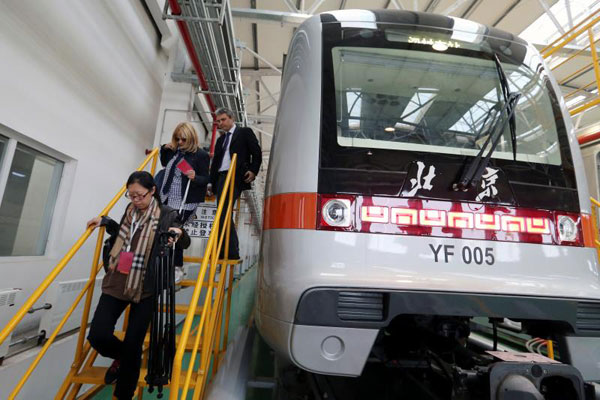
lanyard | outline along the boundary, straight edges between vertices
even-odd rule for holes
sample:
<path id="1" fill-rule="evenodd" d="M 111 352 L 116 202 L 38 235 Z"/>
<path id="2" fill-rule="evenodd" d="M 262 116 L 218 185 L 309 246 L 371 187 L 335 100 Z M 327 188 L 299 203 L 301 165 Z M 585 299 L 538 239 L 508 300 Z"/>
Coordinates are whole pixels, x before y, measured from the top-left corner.
<path id="1" fill-rule="evenodd" d="M 130 232 L 130 238 L 129 243 L 127 247 L 127 252 L 130 252 L 131 248 L 131 244 L 134 236 L 136 232 L 140 225 L 140 221 L 136 226 L 135 219 L 136 221 L 136 212 L 134 211 L 132 216 L 132 220 Z"/>

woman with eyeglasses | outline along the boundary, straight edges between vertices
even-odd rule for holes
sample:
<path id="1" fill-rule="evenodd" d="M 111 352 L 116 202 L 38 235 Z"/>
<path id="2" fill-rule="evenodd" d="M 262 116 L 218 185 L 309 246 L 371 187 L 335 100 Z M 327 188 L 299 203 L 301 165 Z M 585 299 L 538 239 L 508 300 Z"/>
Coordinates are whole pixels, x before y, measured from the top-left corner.
<path id="1" fill-rule="evenodd" d="M 154 290 L 161 233 L 169 231 L 176 234 L 175 248 L 183 249 L 189 247 L 190 239 L 177 220 L 177 211 L 162 204 L 152 175 L 144 171 L 137 171 L 130 175 L 126 184 L 126 196 L 130 201 L 119 224 L 106 216 L 93 219 L 87 222 L 87 227 L 105 226 L 110 235 L 118 235 L 108 257 L 107 271 L 102 283 L 102 293 L 92 321 L 88 337 L 91 346 L 103 356 L 115 359 L 105 375 L 105 383 L 110 384 L 117 380 L 114 394 L 119 400 L 132 398 L 137 386 L 141 364 L 142 347 L 145 335 L 152 317 L 154 304 Z M 116 322 L 129 304 L 130 310 L 127 328 L 123 341 L 114 335 Z M 168 242 L 173 243 L 174 238 L 170 238 Z"/>
<path id="2" fill-rule="evenodd" d="M 179 211 L 179 219 L 182 224 L 186 223 L 195 212 L 199 204 L 205 200 L 206 190 L 209 179 L 209 155 L 199 147 L 199 140 L 196 131 L 190 122 L 182 122 L 177 125 L 172 135 L 171 142 L 161 146 L 160 155 L 161 164 L 165 167 L 160 193 L 161 201 L 170 207 Z M 176 269 L 176 282 L 179 282 L 183 275 L 183 250 L 176 250 L 174 258 Z"/>

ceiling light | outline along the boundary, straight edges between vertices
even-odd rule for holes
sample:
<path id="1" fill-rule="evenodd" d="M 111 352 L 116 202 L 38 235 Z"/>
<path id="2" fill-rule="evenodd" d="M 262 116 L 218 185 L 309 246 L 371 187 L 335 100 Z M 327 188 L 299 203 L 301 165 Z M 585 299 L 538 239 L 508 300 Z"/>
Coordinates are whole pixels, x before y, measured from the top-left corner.
<path id="1" fill-rule="evenodd" d="M 445 43 L 441 41 L 436 41 L 432 46 L 433 49 L 439 51 L 445 51 L 448 49 L 448 45 Z"/>
<path id="2" fill-rule="evenodd" d="M 387 127 L 383 129 L 387 132 L 394 132 L 395 130 L 395 128 L 393 127 Z"/>

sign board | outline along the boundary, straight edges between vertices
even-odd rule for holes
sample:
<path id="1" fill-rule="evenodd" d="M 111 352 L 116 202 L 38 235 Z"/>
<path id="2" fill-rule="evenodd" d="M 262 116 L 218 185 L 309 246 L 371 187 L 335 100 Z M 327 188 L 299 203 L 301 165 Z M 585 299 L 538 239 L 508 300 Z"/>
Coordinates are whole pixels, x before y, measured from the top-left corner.
<path id="1" fill-rule="evenodd" d="M 190 237 L 208 238 L 210 234 L 217 211 L 216 205 L 208 203 L 203 203 L 196 209 L 196 219 L 190 221 L 184 225 L 184 228 Z M 235 219 L 235 212 L 234 210 L 234 221 Z"/>

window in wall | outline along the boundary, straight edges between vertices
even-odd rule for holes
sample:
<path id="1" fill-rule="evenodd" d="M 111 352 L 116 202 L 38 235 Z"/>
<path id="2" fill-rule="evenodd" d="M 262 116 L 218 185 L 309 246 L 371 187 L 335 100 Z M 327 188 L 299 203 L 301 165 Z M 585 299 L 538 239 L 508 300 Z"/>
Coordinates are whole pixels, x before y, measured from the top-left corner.
<path id="1" fill-rule="evenodd" d="M 2 141 L 0 137 L 0 172 L 0 183 L 4 188 L 0 187 L 0 193 L 3 193 L 0 208 L 0 256 L 39 256 L 45 253 L 49 231 L 64 163 L 58 160 L 11 139 Z M 10 146 L 11 141 L 15 142 Z"/>

